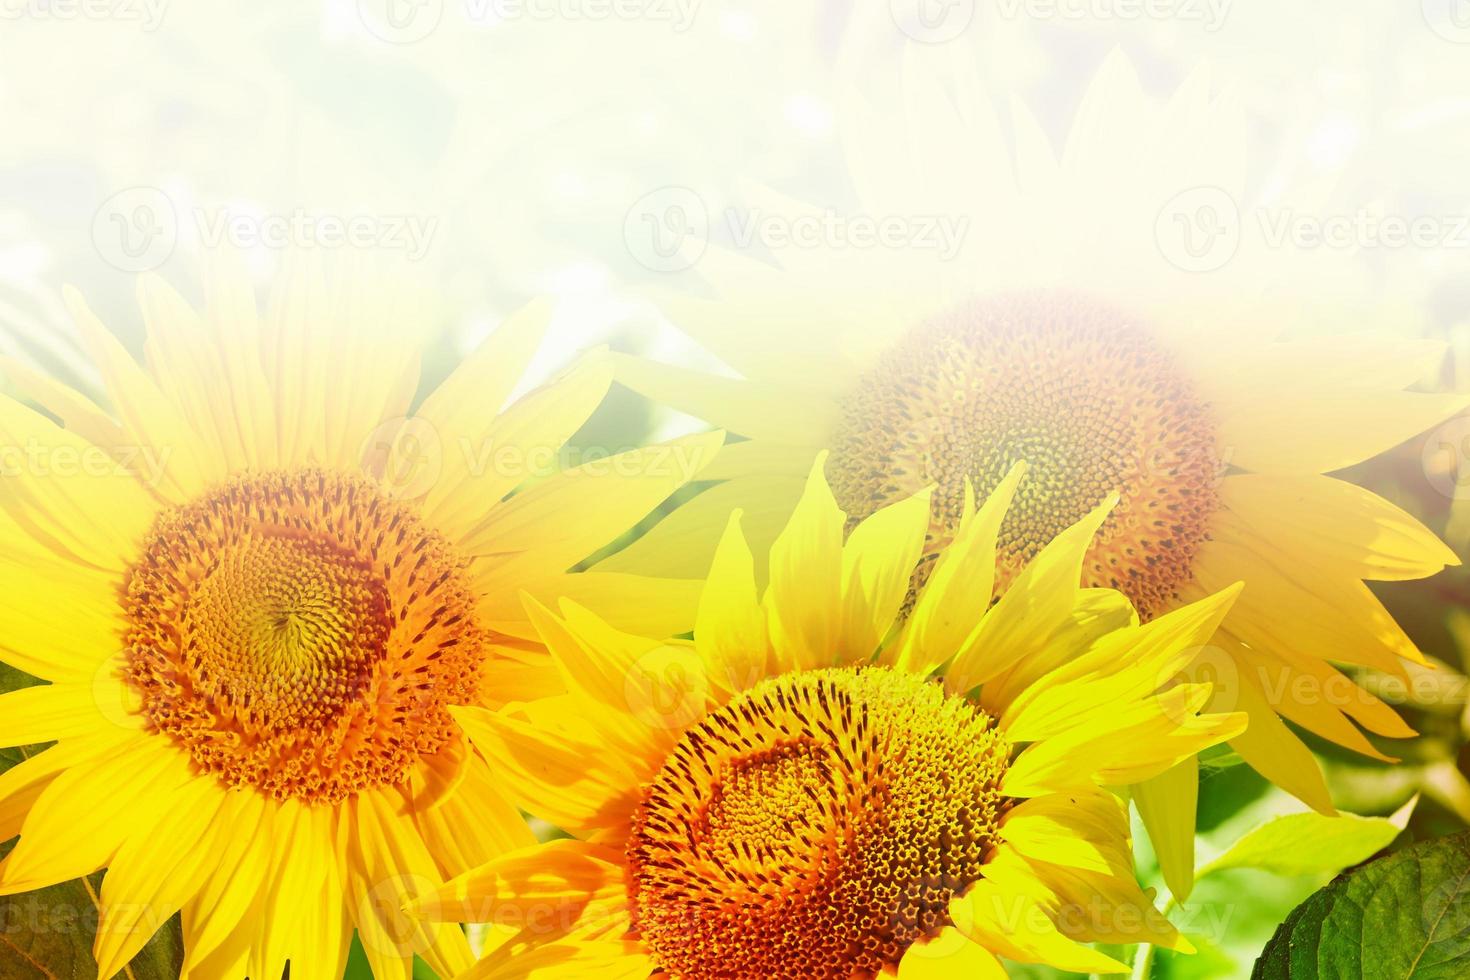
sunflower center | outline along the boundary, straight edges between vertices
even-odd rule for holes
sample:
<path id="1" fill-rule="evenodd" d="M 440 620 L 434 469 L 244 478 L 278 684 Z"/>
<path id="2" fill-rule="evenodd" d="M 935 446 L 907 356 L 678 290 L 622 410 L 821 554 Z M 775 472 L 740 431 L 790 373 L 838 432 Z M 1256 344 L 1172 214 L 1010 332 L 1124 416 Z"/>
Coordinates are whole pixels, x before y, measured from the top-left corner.
<path id="1" fill-rule="evenodd" d="M 203 769 L 216 773 L 229 786 L 252 786 L 277 799 L 336 802 L 365 788 L 403 781 L 418 756 L 436 753 L 455 737 L 448 706 L 473 701 L 487 634 L 476 624 L 463 558 L 405 507 L 390 500 L 365 479 L 315 470 L 245 476 L 160 517 L 128 579 L 124 600 L 129 674 L 151 726 L 175 739 Z"/>
<path id="2" fill-rule="evenodd" d="M 765 681 L 711 715 L 683 736 L 645 795 L 629 847 L 635 926 L 661 969 L 682 980 L 713 978 L 868 978 L 896 965 L 908 946 L 949 924 L 948 902 L 977 880 L 998 838 L 998 823 L 1006 804 L 998 789 L 1010 748 L 986 713 L 918 677 L 881 668 L 815 670 Z"/>
<path id="3" fill-rule="evenodd" d="M 1146 619 L 1172 607 L 1209 532 L 1222 468 L 1219 438 L 1212 415 L 1173 356 L 1129 316 L 1074 295 L 1034 293 L 971 301 L 918 328 L 863 379 L 845 406 L 828 469 L 835 496 L 855 521 L 930 484 L 936 485 L 929 539 L 919 583 L 959 524 L 967 479 L 982 501 L 1018 460 L 1030 466 L 1002 528 L 998 546 L 1000 585 L 1005 586 L 1043 546 L 1117 490 L 1122 497 L 1092 546 L 1083 584 L 1123 591 Z"/>

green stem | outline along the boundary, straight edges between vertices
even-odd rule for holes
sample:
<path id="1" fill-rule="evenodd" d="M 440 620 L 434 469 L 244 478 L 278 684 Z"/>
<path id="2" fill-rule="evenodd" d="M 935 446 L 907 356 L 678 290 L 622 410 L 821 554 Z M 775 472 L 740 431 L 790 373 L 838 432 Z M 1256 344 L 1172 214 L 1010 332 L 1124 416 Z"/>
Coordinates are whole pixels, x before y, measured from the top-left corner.
<path id="1" fill-rule="evenodd" d="M 1156 947 L 1151 944 L 1145 943 L 1140 945 L 1139 949 L 1135 956 L 1134 965 L 1130 980 L 1149 980 Z M 1161 911 L 1166 918 L 1176 906 L 1172 895 L 1165 903 Z"/>

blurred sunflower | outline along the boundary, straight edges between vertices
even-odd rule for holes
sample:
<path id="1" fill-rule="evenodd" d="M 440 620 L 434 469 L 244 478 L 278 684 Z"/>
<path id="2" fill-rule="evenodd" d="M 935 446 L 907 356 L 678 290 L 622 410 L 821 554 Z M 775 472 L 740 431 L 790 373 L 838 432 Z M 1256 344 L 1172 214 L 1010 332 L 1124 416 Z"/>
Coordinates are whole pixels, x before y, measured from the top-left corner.
<path id="1" fill-rule="evenodd" d="M 1004 976 L 998 956 L 1087 973 L 1128 969 L 1084 942 L 1151 943 L 1189 948 L 1134 879 L 1126 804 L 1109 789 L 1148 778 L 1243 729 L 1244 715 L 1201 713 L 1210 685 L 1169 682 L 1226 613 L 1235 587 L 1140 625 L 1125 596 L 1078 586 L 1089 544 L 1115 501 L 1109 500 L 1043 547 L 992 607 L 997 541 L 1024 468 L 1017 466 L 978 511 L 966 505 L 957 532 L 905 620 L 899 616 L 930 522 L 927 490 L 882 508 L 858 523 L 850 536 L 818 462 L 795 513 L 771 550 L 771 581 L 762 599 L 738 513 L 729 520 L 701 599 L 693 643 L 671 644 L 622 632 L 570 600 L 556 613 L 526 598 L 569 689 L 566 695 L 498 712 L 469 707 L 455 712 L 476 747 L 496 763 L 527 808 L 577 836 L 503 857 L 450 883 L 411 910 L 432 920 L 519 922 L 522 931 L 483 960 L 466 978 L 708 976 L 752 978 Z"/>
<path id="2" fill-rule="evenodd" d="M 304 263 L 288 272 L 262 314 L 245 277 L 222 271 L 208 277 L 202 314 L 156 278 L 139 286 L 147 333 L 147 366 L 137 364 L 74 294 L 67 297 L 110 395 L 110 411 L 43 375 L 12 364 L 14 383 L 48 413 L 0 398 L 0 433 L 9 448 L 0 529 L 6 629 L 0 659 L 51 683 L 0 695 L 0 746 L 57 743 L 0 776 L 0 840 L 20 839 L 0 868 L 0 894 L 13 894 L 107 869 L 95 952 L 101 976 L 115 975 L 173 913 L 183 911 L 186 976 L 233 977 L 340 977 L 354 928 L 378 977 L 407 976 L 415 952 L 446 976 L 470 966 L 472 954 L 460 929 L 414 927 L 398 911 L 412 894 L 534 839 L 485 760 L 468 752 L 450 707 L 499 704 L 559 689 L 550 662 L 515 596 L 522 588 L 543 596 L 575 595 L 659 636 L 689 628 L 698 586 L 567 570 L 659 504 L 719 443 L 706 437 L 549 474 L 514 493 L 599 406 L 612 370 L 595 356 L 503 409 L 548 320 L 538 307 L 513 316 L 414 410 L 426 298 Z"/>
<path id="3" fill-rule="evenodd" d="M 1329 319 L 1354 306 L 1353 270 L 1324 253 L 1241 238 L 1213 257 L 1205 246 L 1240 226 L 1209 226 L 1209 215 L 1249 211 L 1240 137 L 1231 106 L 1196 75 L 1162 106 L 1145 95 L 1126 59 L 1112 57 L 1090 85 L 1060 158 L 1019 100 L 1001 120 L 993 91 L 965 87 L 967 62 L 908 65 L 905 120 L 895 124 L 862 102 L 846 111 L 861 217 L 970 231 L 953 248 L 786 247 L 762 257 L 710 247 L 694 267 L 716 296 L 660 295 L 663 312 L 731 366 L 738 376 L 719 376 L 623 357 L 618 379 L 659 401 L 742 436 L 704 476 L 725 481 L 695 498 L 602 568 L 697 576 L 733 505 L 746 509 L 754 542 L 769 541 L 791 511 L 813 452 L 830 449 L 827 473 L 839 504 L 857 521 L 931 483 L 936 486 L 916 584 L 958 530 L 967 482 L 987 494 L 1019 459 L 1033 464 L 999 535 L 999 588 L 1003 590 L 1050 539 L 1116 490 L 1122 496 L 1087 553 L 1083 584 L 1122 591 L 1147 621 L 1241 580 L 1247 588 L 1211 647 L 1190 668 L 1219 677 L 1216 708 L 1246 711 L 1252 724 L 1231 746 L 1257 770 L 1323 812 L 1333 808 L 1316 759 L 1276 713 L 1328 740 L 1383 759 L 1359 728 L 1394 738 L 1414 734 L 1391 709 L 1336 669 L 1329 660 L 1404 674 L 1400 658 L 1423 659 L 1364 581 L 1422 578 L 1458 561 L 1453 553 L 1415 519 L 1376 495 L 1327 474 L 1380 454 L 1466 406 L 1466 398 L 1405 391 L 1437 366 L 1443 345 L 1382 335 L 1283 336 L 1310 318 L 1277 284 L 1326 299 Z M 1138 801 L 1176 894 L 1190 890 L 1197 762 L 1139 788 Z M 834 228 L 834 212 L 765 194 L 758 215 Z M 1200 221 L 1194 237 L 1174 238 L 1172 217 Z"/>

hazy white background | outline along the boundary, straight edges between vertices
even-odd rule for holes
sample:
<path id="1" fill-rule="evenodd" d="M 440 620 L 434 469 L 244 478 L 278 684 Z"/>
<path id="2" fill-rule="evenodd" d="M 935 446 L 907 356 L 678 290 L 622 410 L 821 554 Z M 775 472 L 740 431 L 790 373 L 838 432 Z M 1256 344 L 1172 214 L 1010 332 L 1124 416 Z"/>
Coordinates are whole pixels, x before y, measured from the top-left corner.
<path id="1" fill-rule="evenodd" d="M 372 247 L 406 255 L 446 298 L 451 335 L 467 345 L 528 296 L 552 293 L 562 301 L 554 359 L 627 326 L 632 290 L 669 275 L 651 234 L 679 234 L 684 214 L 668 208 L 670 188 L 716 210 L 754 184 L 837 203 L 849 187 L 841 140 L 843 101 L 893 85 L 904 58 L 943 46 L 974 60 L 983 76 L 1024 101 L 1059 144 L 1091 75 L 1114 47 L 1128 53 L 1149 91 L 1165 96 L 1202 63 L 1249 111 L 1251 176 L 1262 189 L 1285 174 L 1329 180 L 1340 215 L 1431 217 L 1444 232 L 1433 244 L 1358 243 L 1338 250 L 1370 280 L 1411 296 L 1433 329 L 1448 330 L 1465 317 L 1470 229 L 1450 234 L 1470 208 L 1470 0 L 1406 0 L 1396 4 L 1261 0 L 774 0 L 303 0 L 249 4 L 199 0 L 0 0 L 0 311 L 6 347 L 64 360 L 67 328 L 54 296 L 64 282 L 78 285 L 125 335 L 136 321 L 131 296 L 135 273 L 154 269 L 192 290 L 200 251 L 219 241 L 247 249 L 263 277 L 286 245 L 340 252 Z M 643 327 L 640 337 L 681 357 L 677 341 Z"/>

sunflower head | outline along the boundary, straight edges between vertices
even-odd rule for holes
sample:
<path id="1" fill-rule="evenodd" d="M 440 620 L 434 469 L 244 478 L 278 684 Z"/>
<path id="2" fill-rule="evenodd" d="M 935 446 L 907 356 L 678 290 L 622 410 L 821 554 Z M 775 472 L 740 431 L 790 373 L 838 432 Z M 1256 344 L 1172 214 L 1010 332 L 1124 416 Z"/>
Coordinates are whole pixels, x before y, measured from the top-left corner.
<path id="1" fill-rule="evenodd" d="M 789 976 L 840 977 L 874 974 L 898 963 L 905 949 L 949 924 L 949 903 L 979 878 L 998 837 L 1004 802 L 999 787 L 1010 749 L 987 713 L 916 675 L 876 667 L 815 670 L 764 680 L 685 732 L 646 792 L 628 848 L 633 925 L 673 976 L 785 977 Z"/>
<path id="2" fill-rule="evenodd" d="M 488 634 L 479 622 L 463 559 L 444 537 L 362 477 L 313 469 L 238 477 L 192 503 L 161 513 L 128 577 L 124 602 L 129 679 L 142 695 L 143 710 L 153 727 L 173 738 L 199 765 L 233 786 L 252 786 L 277 799 L 337 802 L 368 787 L 399 784 L 421 756 L 437 753 L 456 736 L 447 705 L 474 702 Z"/>
<path id="3" fill-rule="evenodd" d="M 731 518 L 710 570 L 691 643 L 677 644 L 622 633 L 571 601 L 555 612 L 532 602 L 533 616 L 570 687 L 565 696 L 497 713 L 468 709 L 455 714 L 483 754 L 503 760 L 528 809 L 583 839 L 505 859 L 451 883 L 417 907 L 430 917 L 470 916 L 486 902 L 566 910 L 566 929 L 526 935 L 493 956 L 569 957 L 581 967 L 630 957 L 629 973 L 676 977 L 869 978 L 914 969 L 908 960 L 943 957 L 958 975 L 995 973 L 999 955 L 1081 972 L 1114 971 L 1121 965 L 1083 942 L 1146 942 L 1186 947 L 1133 877 L 1126 805 L 1106 789 L 1149 779 L 1244 728 L 1241 716 L 1203 714 L 1210 685 L 1174 682 L 1233 602 L 1234 589 L 1141 624 L 1124 597 L 1081 588 L 1078 572 L 1111 501 L 1047 543 L 999 599 L 992 598 L 998 538 L 1026 468 L 1014 467 L 978 511 L 969 503 L 907 616 L 900 613 L 931 524 L 928 494 L 920 492 L 853 523 L 836 504 L 819 457 L 793 516 L 771 549 L 769 584 L 761 591 L 738 513 Z M 661 679 L 687 695 L 656 697 L 644 689 Z M 651 719 L 649 703 L 678 703 L 678 712 Z M 1101 902 L 1104 917 L 1078 914 Z"/>
<path id="4" fill-rule="evenodd" d="M 1031 467 L 1001 530 L 999 559 L 1002 576 L 1010 580 L 1043 546 L 1117 490 L 1123 494 L 1089 554 L 1086 584 L 1122 591 L 1147 618 L 1171 606 L 1211 528 L 1221 472 L 1218 434 L 1210 410 L 1170 354 L 1143 326 L 1117 310 L 1074 294 L 1040 292 L 968 301 L 916 329 L 862 378 L 844 405 L 829 470 L 838 502 L 857 519 L 933 483 L 936 487 L 926 562 L 953 536 L 963 507 L 967 480 L 979 494 L 991 493 L 1013 464 L 1024 459 Z"/>

